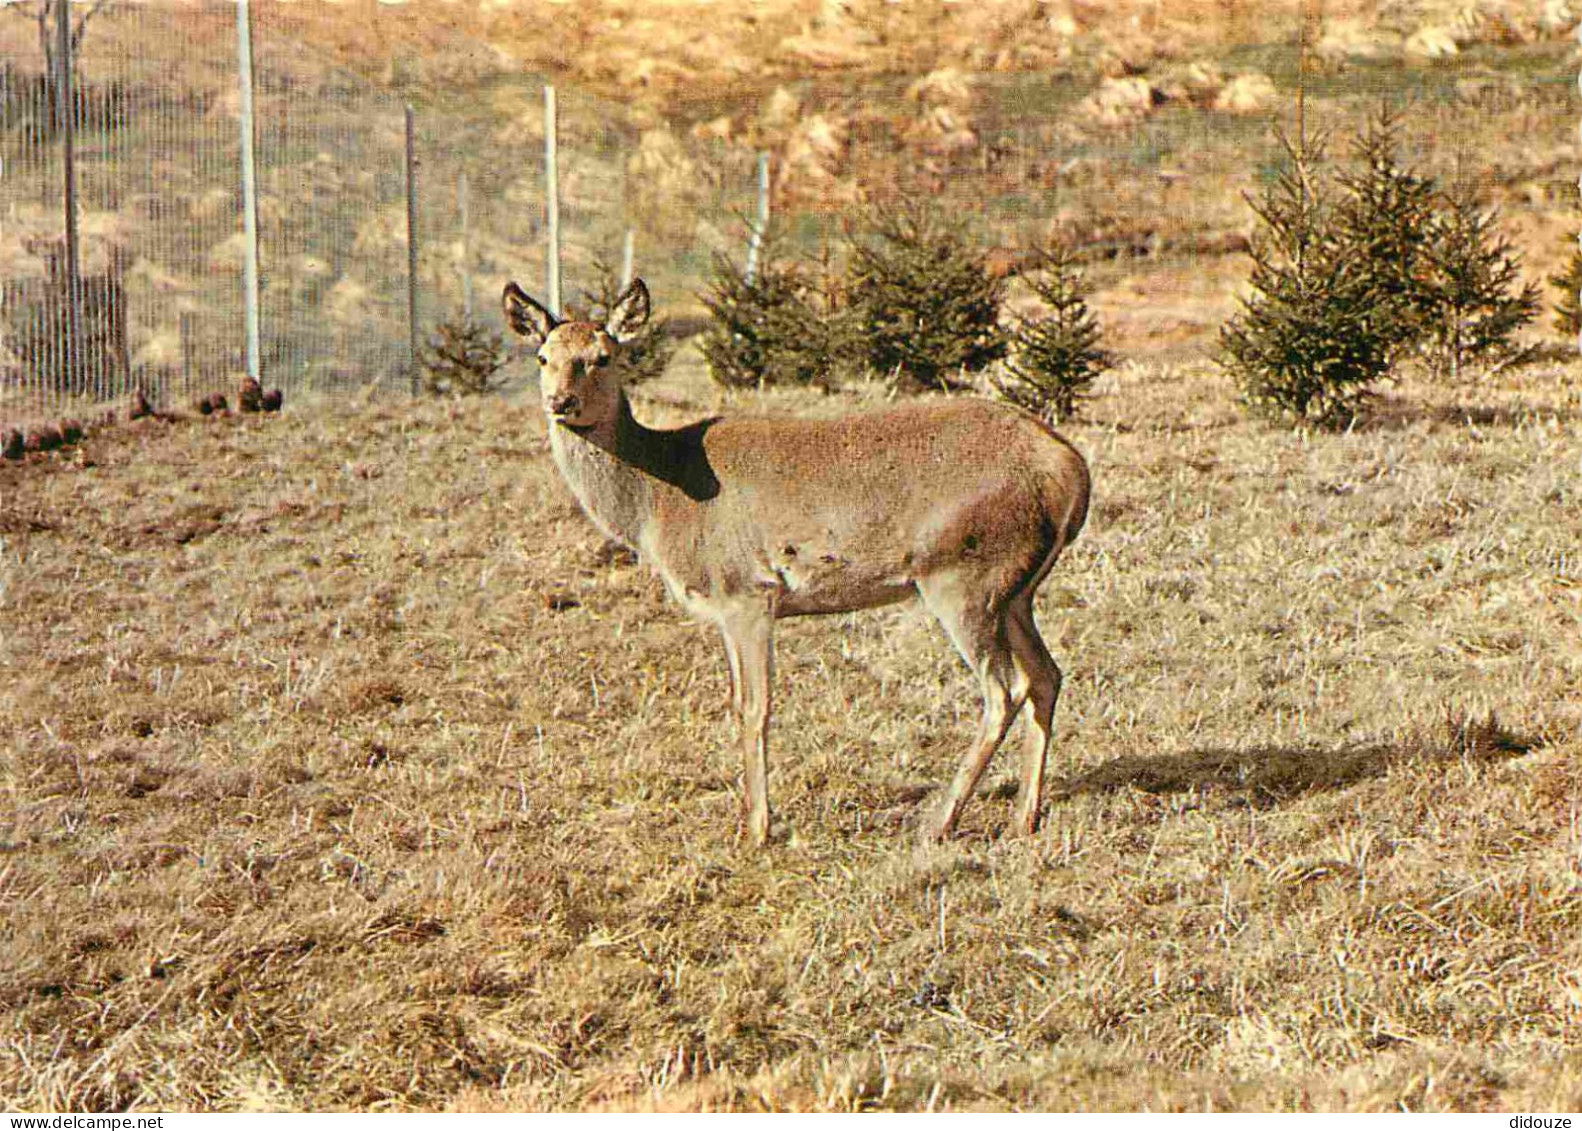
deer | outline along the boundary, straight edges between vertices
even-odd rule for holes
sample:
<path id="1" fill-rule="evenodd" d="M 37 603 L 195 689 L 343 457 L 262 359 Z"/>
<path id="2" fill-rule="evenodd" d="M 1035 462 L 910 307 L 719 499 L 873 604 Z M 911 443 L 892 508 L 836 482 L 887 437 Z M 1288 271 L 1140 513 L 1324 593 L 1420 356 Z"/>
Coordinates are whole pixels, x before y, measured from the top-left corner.
<path id="1" fill-rule="evenodd" d="M 693 618 L 715 627 L 723 639 L 741 751 L 744 831 L 756 847 L 770 842 L 771 826 L 767 781 L 774 624 L 780 618 L 847 613 L 920 597 L 978 679 L 983 701 L 980 725 L 937 809 L 918 823 L 924 843 L 950 839 L 965 804 L 1024 705 L 1031 704 L 1017 806 L 1006 835 L 1034 834 L 1062 676 L 1034 621 L 1034 593 L 1085 523 L 1091 475 L 1079 452 L 1040 418 L 1018 408 L 969 396 L 908 404 L 823 420 L 771 417 L 712 417 L 674 428 L 649 428 L 635 418 L 618 362 L 620 350 L 649 320 L 651 296 L 639 277 L 612 304 L 603 323 L 560 318 L 511 281 L 503 290 L 504 315 L 511 329 L 535 345 L 552 462 L 588 517 L 606 535 L 630 548 L 657 573 L 669 595 Z"/>

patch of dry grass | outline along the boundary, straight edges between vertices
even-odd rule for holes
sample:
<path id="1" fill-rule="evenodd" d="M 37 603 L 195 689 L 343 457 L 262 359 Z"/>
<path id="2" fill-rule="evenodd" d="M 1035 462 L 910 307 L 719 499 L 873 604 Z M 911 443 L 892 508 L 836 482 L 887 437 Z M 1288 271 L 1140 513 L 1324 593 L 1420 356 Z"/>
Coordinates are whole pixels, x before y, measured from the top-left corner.
<path id="1" fill-rule="evenodd" d="M 973 733 L 978 698 L 940 633 L 916 606 L 786 625 L 780 639 L 771 791 L 793 839 L 761 854 L 737 842 L 738 795 L 717 640 L 669 606 L 647 571 L 607 552 L 553 475 L 537 410 L 493 401 L 129 426 L 90 437 L 79 456 L 0 466 L 0 1003 L 0 1093 L 13 1108 L 1056 1108 L 1573 1109 L 1582 1104 L 1582 791 L 1575 689 L 1582 681 L 1579 369 L 1533 370 L 1463 409 L 1431 390 L 1403 389 L 1370 424 L 1341 437 L 1294 434 L 1243 421 L 1218 377 L 1192 368 L 1132 365 L 1109 377 L 1074 440 L 1092 459 L 1098 492 L 1091 525 L 1043 590 L 1040 621 L 1067 674 L 1044 831 L 1031 841 L 995 842 L 1013 804 L 1004 762 L 951 845 L 921 853 L 882 814 L 927 803 Z"/>

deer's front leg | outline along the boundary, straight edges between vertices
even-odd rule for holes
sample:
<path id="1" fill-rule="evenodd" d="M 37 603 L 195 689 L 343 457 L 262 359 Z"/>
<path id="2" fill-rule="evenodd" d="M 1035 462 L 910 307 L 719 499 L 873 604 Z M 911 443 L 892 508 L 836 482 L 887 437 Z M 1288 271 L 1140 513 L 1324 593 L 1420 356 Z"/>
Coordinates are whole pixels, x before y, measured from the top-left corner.
<path id="1" fill-rule="evenodd" d="M 731 634 L 722 629 L 721 634 L 727 659 L 730 690 L 730 706 L 733 722 L 740 728 L 743 709 L 741 663 L 740 649 Z"/>
<path id="2" fill-rule="evenodd" d="M 728 657 L 733 660 L 742 752 L 746 832 L 752 842 L 761 846 L 769 840 L 770 812 L 767 791 L 768 729 L 771 711 L 772 645 L 773 607 L 760 607 L 735 614 L 721 623 Z"/>

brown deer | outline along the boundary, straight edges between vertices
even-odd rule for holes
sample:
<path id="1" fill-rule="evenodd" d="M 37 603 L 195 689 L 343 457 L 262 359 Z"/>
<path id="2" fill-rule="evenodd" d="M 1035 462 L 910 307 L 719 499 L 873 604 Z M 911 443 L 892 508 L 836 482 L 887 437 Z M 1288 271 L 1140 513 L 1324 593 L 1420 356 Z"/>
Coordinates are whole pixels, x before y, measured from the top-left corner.
<path id="1" fill-rule="evenodd" d="M 634 549 L 656 570 L 670 593 L 691 615 L 717 626 L 724 639 L 744 757 L 745 820 L 749 837 L 760 845 L 770 837 L 767 760 L 773 625 L 777 618 L 847 612 L 921 596 L 977 677 L 984 697 L 981 726 L 939 808 L 921 830 L 927 839 L 945 839 L 1023 704 L 1033 706 L 1014 831 L 1034 831 L 1061 674 L 1033 622 L 1034 591 L 1083 525 L 1089 503 L 1090 473 L 1077 451 L 1033 415 L 1007 406 L 967 398 L 898 407 L 834 420 L 708 419 L 675 429 L 652 429 L 635 420 L 615 362 L 621 345 L 646 323 L 651 302 L 643 282 L 636 279 L 613 306 L 604 325 L 561 320 L 511 282 L 502 295 L 506 318 L 516 332 L 535 341 L 553 460 L 585 511 L 604 532 Z"/>

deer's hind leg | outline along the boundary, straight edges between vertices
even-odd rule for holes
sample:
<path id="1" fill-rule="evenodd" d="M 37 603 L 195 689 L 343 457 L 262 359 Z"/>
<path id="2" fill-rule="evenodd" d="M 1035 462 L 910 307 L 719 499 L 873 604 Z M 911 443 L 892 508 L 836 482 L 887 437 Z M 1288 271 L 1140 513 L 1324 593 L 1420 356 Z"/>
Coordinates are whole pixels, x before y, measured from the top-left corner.
<path id="1" fill-rule="evenodd" d="M 923 839 L 941 841 L 953 833 L 961 812 L 1026 699 L 1028 687 L 1015 659 L 1005 602 L 984 601 L 981 590 L 962 584 L 962 578 L 950 577 L 919 582 L 919 590 L 926 605 L 939 620 L 978 679 L 983 697 L 983 712 L 977 736 L 964 757 L 933 820 L 924 826 Z"/>
<path id="2" fill-rule="evenodd" d="M 1031 712 L 1025 739 L 1022 782 L 1012 829 L 1025 835 L 1035 832 L 1039 813 L 1044 773 L 1052 737 L 1052 722 L 1062 683 L 1062 672 L 1043 642 L 1033 617 L 1033 593 L 1030 587 L 1012 601 L 1007 615 L 1007 631 L 1020 681 L 1025 685 Z"/>

